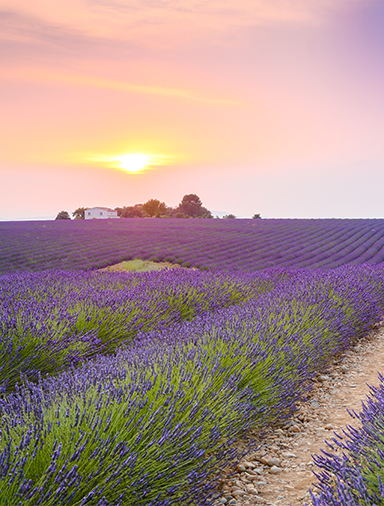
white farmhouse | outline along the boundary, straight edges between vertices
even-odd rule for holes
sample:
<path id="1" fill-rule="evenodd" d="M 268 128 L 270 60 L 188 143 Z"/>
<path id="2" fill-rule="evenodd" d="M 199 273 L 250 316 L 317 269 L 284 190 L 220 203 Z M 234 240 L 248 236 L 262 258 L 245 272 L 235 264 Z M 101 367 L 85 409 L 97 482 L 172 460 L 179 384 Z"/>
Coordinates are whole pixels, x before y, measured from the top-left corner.
<path id="1" fill-rule="evenodd" d="M 118 218 L 118 216 L 117 211 L 111 209 L 106 207 L 96 207 L 88 209 L 85 212 L 85 219 L 101 219 Z"/>

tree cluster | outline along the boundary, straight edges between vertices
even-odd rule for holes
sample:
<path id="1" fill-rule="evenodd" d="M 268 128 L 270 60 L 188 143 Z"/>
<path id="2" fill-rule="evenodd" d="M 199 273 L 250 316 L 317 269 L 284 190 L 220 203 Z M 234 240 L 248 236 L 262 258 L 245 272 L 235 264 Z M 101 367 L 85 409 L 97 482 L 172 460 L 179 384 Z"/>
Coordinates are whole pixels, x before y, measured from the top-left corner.
<path id="1" fill-rule="evenodd" d="M 174 208 L 168 206 L 157 199 L 151 199 L 143 204 L 138 204 L 131 206 L 120 208 L 116 208 L 119 217 L 124 218 L 131 218 L 135 217 L 144 218 L 148 217 L 167 218 L 212 218 L 212 213 L 202 205 L 200 198 L 194 194 L 189 194 L 184 196 L 182 200 L 178 206 Z"/>

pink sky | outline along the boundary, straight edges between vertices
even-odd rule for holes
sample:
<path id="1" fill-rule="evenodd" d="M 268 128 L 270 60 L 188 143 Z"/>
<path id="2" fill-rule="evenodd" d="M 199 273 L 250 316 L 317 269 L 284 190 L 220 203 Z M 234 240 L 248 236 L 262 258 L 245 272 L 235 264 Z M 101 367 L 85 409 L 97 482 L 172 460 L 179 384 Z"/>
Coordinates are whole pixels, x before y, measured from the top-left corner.
<path id="1" fill-rule="evenodd" d="M 257 212 L 266 217 L 384 217 L 384 2 L 371 0 L 68 0 L 0 0 L 0 220 L 53 218 L 61 209 L 71 212 L 78 207 L 134 205 L 154 197 L 176 206 L 186 193 L 197 193 L 207 208 L 247 217 Z M 138 152 L 151 158 L 150 166 L 138 173 L 129 173 L 120 167 L 117 157 Z"/>

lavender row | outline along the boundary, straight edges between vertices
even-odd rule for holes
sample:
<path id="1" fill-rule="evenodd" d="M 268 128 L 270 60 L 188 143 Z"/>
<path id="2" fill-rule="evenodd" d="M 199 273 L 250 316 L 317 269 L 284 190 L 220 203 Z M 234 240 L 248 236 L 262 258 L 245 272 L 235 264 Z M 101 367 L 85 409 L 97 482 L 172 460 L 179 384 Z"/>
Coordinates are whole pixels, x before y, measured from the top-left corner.
<path id="1" fill-rule="evenodd" d="M 197 271 L 173 269 L 155 272 L 130 274 L 126 273 L 47 271 L 40 273 L 7 274 L 0 276 L 0 386 L 2 390 L 12 390 L 22 375 L 34 380 L 41 374 L 56 373 L 71 364 L 77 364 L 95 354 L 113 352 L 121 345 L 137 344 L 144 334 L 153 329 L 159 332 L 180 322 L 234 304 L 240 303 L 270 288 L 271 282 L 267 275 L 256 277 L 251 275 L 235 276 L 228 274 L 216 275 Z"/>
<path id="2" fill-rule="evenodd" d="M 0 272 L 12 272 L 20 270 L 65 269 L 96 269 L 135 258 L 172 262 L 188 267 L 213 270 L 253 271 L 275 267 L 314 268 L 330 269 L 347 264 L 359 264 L 369 262 L 376 264 L 384 262 L 384 219 L 334 220 L 329 219 L 315 220 L 246 220 L 122 219 L 118 220 L 84 220 L 40 222 L 0 222 Z"/>
<path id="3" fill-rule="evenodd" d="M 328 442 L 329 450 L 313 458 L 322 471 L 317 474 L 319 481 L 316 495 L 311 492 L 313 506 L 368 506 L 384 504 L 384 377 L 379 373 L 380 383 L 378 387 L 370 387 L 371 391 L 367 401 L 363 403 L 362 410 L 359 414 L 353 412 L 349 413 L 361 423 L 358 429 L 349 426 L 342 436 L 337 434 L 332 442 Z"/>
<path id="4" fill-rule="evenodd" d="M 154 329 L 133 346 L 117 350 L 116 355 L 99 355 L 77 367 L 34 384 L 26 382 L 15 393 L 1 397 L 0 408 L 2 419 L 0 445 L 0 503 L 12 505 L 84 505 L 106 506 L 129 505 L 163 506 L 172 504 L 211 505 L 214 499 L 214 484 L 222 468 L 239 457 L 229 449 L 232 443 L 251 426 L 260 430 L 294 412 L 296 401 L 305 395 L 316 371 L 325 370 L 335 354 L 339 356 L 359 337 L 381 319 L 384 307 L 383 268 L 366 266 L 345 268 L 332 271 L 301 271 L 279 270 L 268 274 L 274 285 L 267 291 L 240 304 L 199 315 L 166 328 Z"/>

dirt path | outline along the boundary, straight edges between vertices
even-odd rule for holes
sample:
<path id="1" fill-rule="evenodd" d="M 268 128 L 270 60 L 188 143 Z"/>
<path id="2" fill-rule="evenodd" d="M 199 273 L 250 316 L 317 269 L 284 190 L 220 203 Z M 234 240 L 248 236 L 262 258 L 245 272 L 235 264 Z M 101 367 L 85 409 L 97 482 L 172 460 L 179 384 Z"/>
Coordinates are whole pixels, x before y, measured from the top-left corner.
<path id="1" fill-rule="evenodd" d="M 384 372 L 384 327 L 382 326 L 357 344 L 354 348 L 347 353 L 341 363 L 335 363 L 327 374 L 318 377 L 309 401 L 301 405 L 300 409 L 286 426 L 271 431 L 263 442 L 261 449 L 256 452 L 251 452 L 238 467 L 236 476 L 229 478 L 224 476 L 222 494 L 216 505 L 246 506 L 263 504 L 269 506 L 302 506 L 306 503 L 310 503 L 309 488 L 313 490 L 316 479 L 312 472 L 316 468 L 310 455 L 319 454 L 321 449 L 327 449 L 325 440 L 331 441 L 334 431 L 341 435 L 343 430 L 347 425 L 358 426 L 358 421 L 351 418 L 346 408 L 359 412 L 369 390 L 367 384 L 378 386 L 378 372 Z M 248 441 L 252 442 L 254 435 L 248 434 Z"/>

